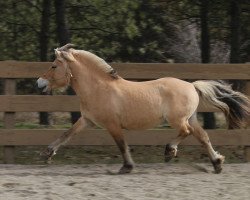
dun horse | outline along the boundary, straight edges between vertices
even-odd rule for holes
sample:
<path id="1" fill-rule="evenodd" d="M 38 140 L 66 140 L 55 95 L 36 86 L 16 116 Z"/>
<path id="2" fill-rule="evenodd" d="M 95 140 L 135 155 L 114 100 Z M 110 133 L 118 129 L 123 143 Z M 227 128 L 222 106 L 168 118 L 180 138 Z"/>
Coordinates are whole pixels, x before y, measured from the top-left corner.
<path id="1" fill-rule="evenodd" d="M 210 160 L 214 167 L 215 173 L 220 173 L 222 169 L 222 164 L 225 158 L 214 150 L 207 134 L 197 121 L 197 109 L 200 99 L 209 104 L 222 110 L 226 116 L 229 126 L 235 128 L 239 128 L 243 126 L 250 116 L 250 102 L 248 98 L 239 92 L 233 91 L 229 85 L 219 81 L 198 81 L 191 83 L 174 78 L 167 77 L 156 80 L 144 82 L 133 82 L 125 80 L 117 74 L 115 70 L 102 59 L 87 51 L 73 49 L 71 43 L 64 46 L 55 50 L 56 59 L 50 69 L 41 77 L 37 81 L 39 88 L 44 88 L 44 91 L 66 86 L 71 85 L 80 99 L 81 118 L 67 131 L 55 141 L 49 145 L 42 155 L 49 159 L 54 155 L 60 146 L 64 144 L 75 134 L 79 132 L 83 129 L 94 124 L 97 124 L 107 129 L 120 149 L 124 162 L 119 173 L 130 173 L 134 166 L 134 163 L 131 157 L 128 146 L 124 138 L 122 131 L 124 129 L 131 130 L 146 129 L 151 128 L 166 121 L 174 128 L 178 130 L 179 135 L 172 141 L 166 145 L 165 154 L 165 160 L 167 161 L 176 156 L 178 144 L 186 137 L 191 134 L 197 138 L 207 150 Z"/>

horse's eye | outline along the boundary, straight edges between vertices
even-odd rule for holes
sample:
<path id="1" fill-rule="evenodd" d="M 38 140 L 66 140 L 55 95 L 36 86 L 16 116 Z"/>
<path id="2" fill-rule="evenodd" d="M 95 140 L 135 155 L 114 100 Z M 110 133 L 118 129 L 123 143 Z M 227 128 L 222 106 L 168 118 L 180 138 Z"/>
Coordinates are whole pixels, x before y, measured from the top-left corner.
<path id="1" fill-rule="evenodd" d="M 55 65 L 53 65 L 52 68 L 54 69 L 58 66 Z"/>

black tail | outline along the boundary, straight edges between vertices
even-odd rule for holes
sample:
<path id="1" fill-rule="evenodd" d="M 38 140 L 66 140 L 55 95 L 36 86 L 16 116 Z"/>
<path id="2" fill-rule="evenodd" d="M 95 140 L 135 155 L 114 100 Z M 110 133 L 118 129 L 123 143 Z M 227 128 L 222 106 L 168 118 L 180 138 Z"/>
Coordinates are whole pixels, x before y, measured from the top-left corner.
<path id="1" fill-rule="evenodd" d="M 230 85 L 222 81 L 197 81 L 193 83 L 193 84 L 197 90 L 201 98 L 208 102 L 214 106 L 222 110 L 226 116 L 228 122 L 229 128 L 240 128 L 246 126 L 247 122 L 250 118 L 250 101 L 247 96 L 239 92 L 233 91 Z"/>

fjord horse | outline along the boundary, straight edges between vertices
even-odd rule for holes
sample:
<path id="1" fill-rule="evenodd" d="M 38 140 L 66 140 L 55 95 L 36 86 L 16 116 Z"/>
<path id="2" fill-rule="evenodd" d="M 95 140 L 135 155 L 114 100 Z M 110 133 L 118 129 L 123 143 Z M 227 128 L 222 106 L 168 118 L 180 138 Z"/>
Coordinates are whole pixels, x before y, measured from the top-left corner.
<path id="1" fill-rule="evenodd" d="M 56 58 L 51 67 L 46 73 L 37 80 L 38 87 L 48 91 L 52 89 L 71 85 L 80 99 L 81 118 L 67 131 L 55 141 L 49 145 L 47 149 L 42 153 L 48 160 L 52 157 L 61 145 L 66 143 L 72 136 L 87 127 L 96 124 L 107 129 L 120 149 L 124 162 L 119 173 L 129 173 L 133 169 L 134 163 L 131 157 L 128 146 L 125 141 L 122 129 L 132 130 L 145 129 L 151 128 L 166 121 L 174 128 L 178 130 L 179 134 L 176 138 L 167 145 L 165 151 L 165 160 L 167 161 L 176 156 L 178 144 L 186 137 L 191 134 L 197 138 L 203 145 L 207 151 L 216 173 L 220 173 L 222 169 L 222 164 L 225 158 L 214 150 L 207 134 L 197 121 L 197 109 L 200 99 L 209 104 L 222 110 L 226 116 L 227 120 L 231 127 L 237 128 L 242 127 L 250 115 L 250 102 L 248 98 L 241 93 L 232 90 L 228 84 L 218 81 L 196 81 L 192 83 L 177 79 L 168 77 L 146 82 L 134 82 L 125 80 L 117 74 L 115 70 L 102 59 L 95 55 L 87 51 L 73 49 L 71 43 L 59 48 L 55 49 Z"/>

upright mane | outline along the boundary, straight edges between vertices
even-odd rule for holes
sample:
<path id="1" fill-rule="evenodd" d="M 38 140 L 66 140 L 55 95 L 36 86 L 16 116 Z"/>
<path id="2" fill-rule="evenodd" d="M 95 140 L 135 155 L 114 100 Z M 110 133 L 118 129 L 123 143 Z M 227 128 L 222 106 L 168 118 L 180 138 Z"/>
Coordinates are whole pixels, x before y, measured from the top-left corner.
<path id="1" fill-rule="evenodd" d="M 94 65 L 100 69 L 102 71 L 110 75 L 111 77 L 116 79 L 119 78 L 119 77 L 115 69 L 112 68 L 106 61 L 92 53 L 88 51 L 82 50 L 75 50 L 73 51 L 79 55 L 81 55 L 86 58 L 90 61 L 94 63 Z"/>

